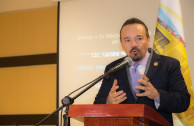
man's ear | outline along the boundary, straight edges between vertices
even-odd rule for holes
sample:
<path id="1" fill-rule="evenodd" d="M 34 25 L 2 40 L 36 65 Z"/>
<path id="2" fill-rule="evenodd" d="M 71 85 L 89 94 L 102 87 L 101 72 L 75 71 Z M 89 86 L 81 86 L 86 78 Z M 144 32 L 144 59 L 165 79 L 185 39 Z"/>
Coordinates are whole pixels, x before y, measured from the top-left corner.
<path id="1" fill-rule="evenodd" d="M 148 47 L 150 44 L 150 37 L 149 35 L 148 42 Z"/>

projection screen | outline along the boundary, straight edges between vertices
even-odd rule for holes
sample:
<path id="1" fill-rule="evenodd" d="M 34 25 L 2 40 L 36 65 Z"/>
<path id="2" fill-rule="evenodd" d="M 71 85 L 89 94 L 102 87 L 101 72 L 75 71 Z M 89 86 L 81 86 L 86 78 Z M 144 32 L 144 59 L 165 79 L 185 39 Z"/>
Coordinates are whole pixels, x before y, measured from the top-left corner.
<path id="1" fill-rule="evenodd" d="M 125 56 L 125 54 L 121 48 L 120 43 L 119 36 L 119 32 L 122 25 L 126 20 L 132 17 L 136 17 L 144 21 L 148 27 L 150 32 L 151 40 L 150 46 L 152 47 L 154 33 L 155 29 L 158 10 L 159 0 L 65 0 L 60 3 L 59 38 L 59 106 L 61 106 L 61 100 L 71 92 L 85 84 L 93 80 L 98 77 L 104 73 L 104 69 L 107 64 L 121 57 Z M 100 82 L 75 100 L 74 104 L 92 104 L 102 82 Z M 71 125 L 76 126 L 84 125 L 79 120 L 73 119 L 71 121 Z M 77 93 L 71 95 L 72 97 Z"/>

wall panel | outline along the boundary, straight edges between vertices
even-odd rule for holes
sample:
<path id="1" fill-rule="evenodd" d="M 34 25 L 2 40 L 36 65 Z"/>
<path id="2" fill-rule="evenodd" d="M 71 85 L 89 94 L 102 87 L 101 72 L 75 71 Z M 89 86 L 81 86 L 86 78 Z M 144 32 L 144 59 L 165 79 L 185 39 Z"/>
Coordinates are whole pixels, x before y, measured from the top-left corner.
<path id="1" fill-rule="evenodd" d="M 39 65 L 35 66 L 21 67 L 3 68 L 0 68 L 0 85 L 1 83 L 0 90 L 1 94 L 0 101 L 1 101 L 0 108 L 0 114 L 6 115 L 7 114 L 45 114 L 50 113 L 55 110 L 56 106 L 56 65 L 43 65 L 37 66 Z"/>
<path id="2" fill-rule="evenodd" d="M 4 13 L 0 13 L 0 102 L 0 125 L 15 124 L 20 125 L 18 124 L 34 125 L 44 117 L 49 114 L 56 109 L 57 103 L 57 36 L 57 21 L 58 7 L 54 5 L 53 7 L 21 11 Z M 56 124 L 56 115 L 54 115 L 54 118 L 50 120 L 47 124 Z"/>
<path id="3" fill-rule="evenodd" d="M 0 46 L 1 44 L 0 51 L 0 57 L 14 56 L 21 55 L 28 55 L 44 53 L 52 53 L 57 51 L 57 42 L 56 44 L 57 38 L 57 7 L 54 7 L 50 8 L 46 8 L 33 10 L 14 12 L 4 13 L 0 14 Z"/>

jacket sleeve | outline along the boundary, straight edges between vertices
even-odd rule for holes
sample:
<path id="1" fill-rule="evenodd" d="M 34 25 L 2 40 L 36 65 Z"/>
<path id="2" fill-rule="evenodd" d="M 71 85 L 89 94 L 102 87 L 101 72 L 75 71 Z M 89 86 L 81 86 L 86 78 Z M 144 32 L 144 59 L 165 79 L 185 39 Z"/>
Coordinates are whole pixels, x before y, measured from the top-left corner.
<path id="1" fill-rule="evenodd" d="M 184 80 L 183 76 L 180 69 L 180 64 L 178 60 L 173 60 L 173 64 L 172 61 L 170 66 L 169 64 L 169 68 L 167 72 L 167 86 L 168 84 L 167 90 L 162 90 L 158 89 L 158 91 L 160 95 L 160 105 L 159 110 L 162 111 L 168 112 L 179 113 L 187 110 L 190 104 L 190 95 L 188 92 L 187 87 Z"/>
<path id="2" fill-rule="evenodd" d="M 113 84 L 112 78 L 106 78 L 108 79 L 103 79 L 101 86 L 98 93 L 95 98 L 94 104 L 106 104 L 108 95 L 111 88 Z M 105 69 L 105 74 L 109 69 L 108 65 Z"/>

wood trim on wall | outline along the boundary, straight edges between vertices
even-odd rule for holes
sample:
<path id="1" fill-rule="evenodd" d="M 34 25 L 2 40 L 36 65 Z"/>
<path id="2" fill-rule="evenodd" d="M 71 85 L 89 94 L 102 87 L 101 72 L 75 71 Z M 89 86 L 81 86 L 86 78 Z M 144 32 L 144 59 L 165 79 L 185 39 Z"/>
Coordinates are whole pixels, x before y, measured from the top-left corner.
<path id="1" fill-rule="evenodd" d="M 12 67 L 25 66 L 40 65 L 53 64 L 57 64 L 57 57 L 58 59 L 57 53 L 52 53 L 48 54 L 43 54 L 31 55 L 21 56 L 5 57 L 0 58 L 0 68 L 7 67 Z"/>
<path id="2" fill-rule="evenodd" d="M 41 120 L 47 116 L 49 115 L 45 114 L 34 114 L 32 115 L 0 115 L 0 125 L 34 125 L 41 121 Z M 46 121 L 42 123 L 45 125 L 56 125 L 57 123 L 57 114 L 56 114 L 52 116 Z"/>

